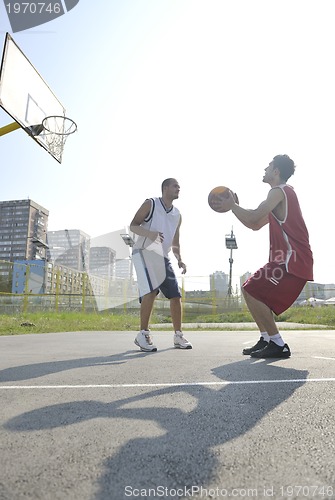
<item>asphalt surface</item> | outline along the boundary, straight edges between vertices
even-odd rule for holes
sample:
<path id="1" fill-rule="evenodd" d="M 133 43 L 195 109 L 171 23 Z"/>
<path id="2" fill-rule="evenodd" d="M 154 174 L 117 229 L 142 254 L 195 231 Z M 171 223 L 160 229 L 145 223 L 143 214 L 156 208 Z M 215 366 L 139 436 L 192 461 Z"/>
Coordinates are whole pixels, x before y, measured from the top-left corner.
<path id="1" fill-rule="evenodd" d="M 335 331 L 289 331 L 282 334 L 292 350 L 292 358 L 285 360 L 258 360 L 240 354 L 243 348 L 258 340 L 256 331 L 229 332 L 189 331 L 186 336 L 193 344 L 193 350 L 174 350 L 172 332 L 158 332 L 153 336 L 159 352 L 142 354 L 133 343 L 135 332 L 85 332 L 0 336 L 0 500 L 26 499 L 99 500 L 133 498 L 163 499 L 211 498 L 335 499 L 335 436 L 334 432 L 335 406 Z"/>

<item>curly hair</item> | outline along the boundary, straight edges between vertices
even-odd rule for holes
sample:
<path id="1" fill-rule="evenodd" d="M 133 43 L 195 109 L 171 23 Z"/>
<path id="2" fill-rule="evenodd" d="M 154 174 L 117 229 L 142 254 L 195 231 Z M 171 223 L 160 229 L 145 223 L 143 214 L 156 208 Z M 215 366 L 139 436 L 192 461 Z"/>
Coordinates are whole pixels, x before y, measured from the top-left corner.
<path id="1" fill-rule="evenodd" d="M 284 154 L 282 155 L 276 155 L 273 159 L 273 166 L 279 170 L 281 179 L 283 179 L 285 182 L 294 174 L 296 166 L 293 161 L 288 155 Z"/>

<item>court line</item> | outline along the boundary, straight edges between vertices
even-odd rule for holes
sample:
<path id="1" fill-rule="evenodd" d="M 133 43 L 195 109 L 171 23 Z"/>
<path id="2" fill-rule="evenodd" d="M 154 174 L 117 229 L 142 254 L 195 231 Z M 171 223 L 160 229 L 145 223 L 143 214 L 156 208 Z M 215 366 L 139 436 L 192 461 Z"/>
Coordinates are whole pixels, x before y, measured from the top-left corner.
<path id="1" fill-rule="evenodd" d="M 183 387 L 206 386 L 246 385 L 253 384 L 274 384 L 297 383 L 306 383 L 311 382 L 315 383 L 322 382 L 335 382 L 335 378 L 314 378 L 312 379 L 294 379 L 272 380 L 256 380 L 234 381 L 225 381 L 178 383 L 153 383 L 131 384 L 80 384 L 66 385 L 14 385 L 0 386 L 0 390 L 31 389 L 29 390 L 40 389 L 73 389 L 116 388 L 150 388 L 173 387 Z"/>
<path id="2" fill-rule="evenodd" d="M 334 362 L 335 358 L 333 357 L 327 357 L 313 356 L 313 358 L 318 359 L 333 360 Z"/>

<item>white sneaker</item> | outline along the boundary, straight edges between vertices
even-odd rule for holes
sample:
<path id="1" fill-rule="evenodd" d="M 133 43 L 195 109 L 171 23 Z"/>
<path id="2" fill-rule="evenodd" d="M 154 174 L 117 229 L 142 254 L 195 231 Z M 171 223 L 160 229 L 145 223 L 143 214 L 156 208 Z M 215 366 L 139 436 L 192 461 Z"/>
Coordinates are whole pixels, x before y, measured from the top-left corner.
<path id="1" fill-rule="evenodd" d="M 134 341 L 135 344 L 139 347 L 140 347 L 141 351 L 148 352 L 152 352 L 157 351 L 157 347 L 153 344 L 152 339 L 150 335 L 150 330 L 141 330 L 136 337 Z"/>
<path id="2" fill-rule="evenodd" d="M 184 338 L 183 333 L 180 331 L 176 331 L 174 337 L 174 344 L 175 348 L 188 349 L 192 349 L 192 344 Z"/>

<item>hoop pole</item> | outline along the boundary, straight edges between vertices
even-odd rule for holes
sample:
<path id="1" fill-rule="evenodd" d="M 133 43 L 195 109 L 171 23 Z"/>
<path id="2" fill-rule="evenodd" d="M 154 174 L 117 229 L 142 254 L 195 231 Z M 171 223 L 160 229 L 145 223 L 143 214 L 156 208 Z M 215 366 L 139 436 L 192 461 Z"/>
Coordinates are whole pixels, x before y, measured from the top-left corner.
<path id="1" fill-rule="evenodd" d="M 15 122 L 12 123 L 0 128 L 0 136 L 4 135 L 20 128 L 21 126 L 19 123 Z"/>

